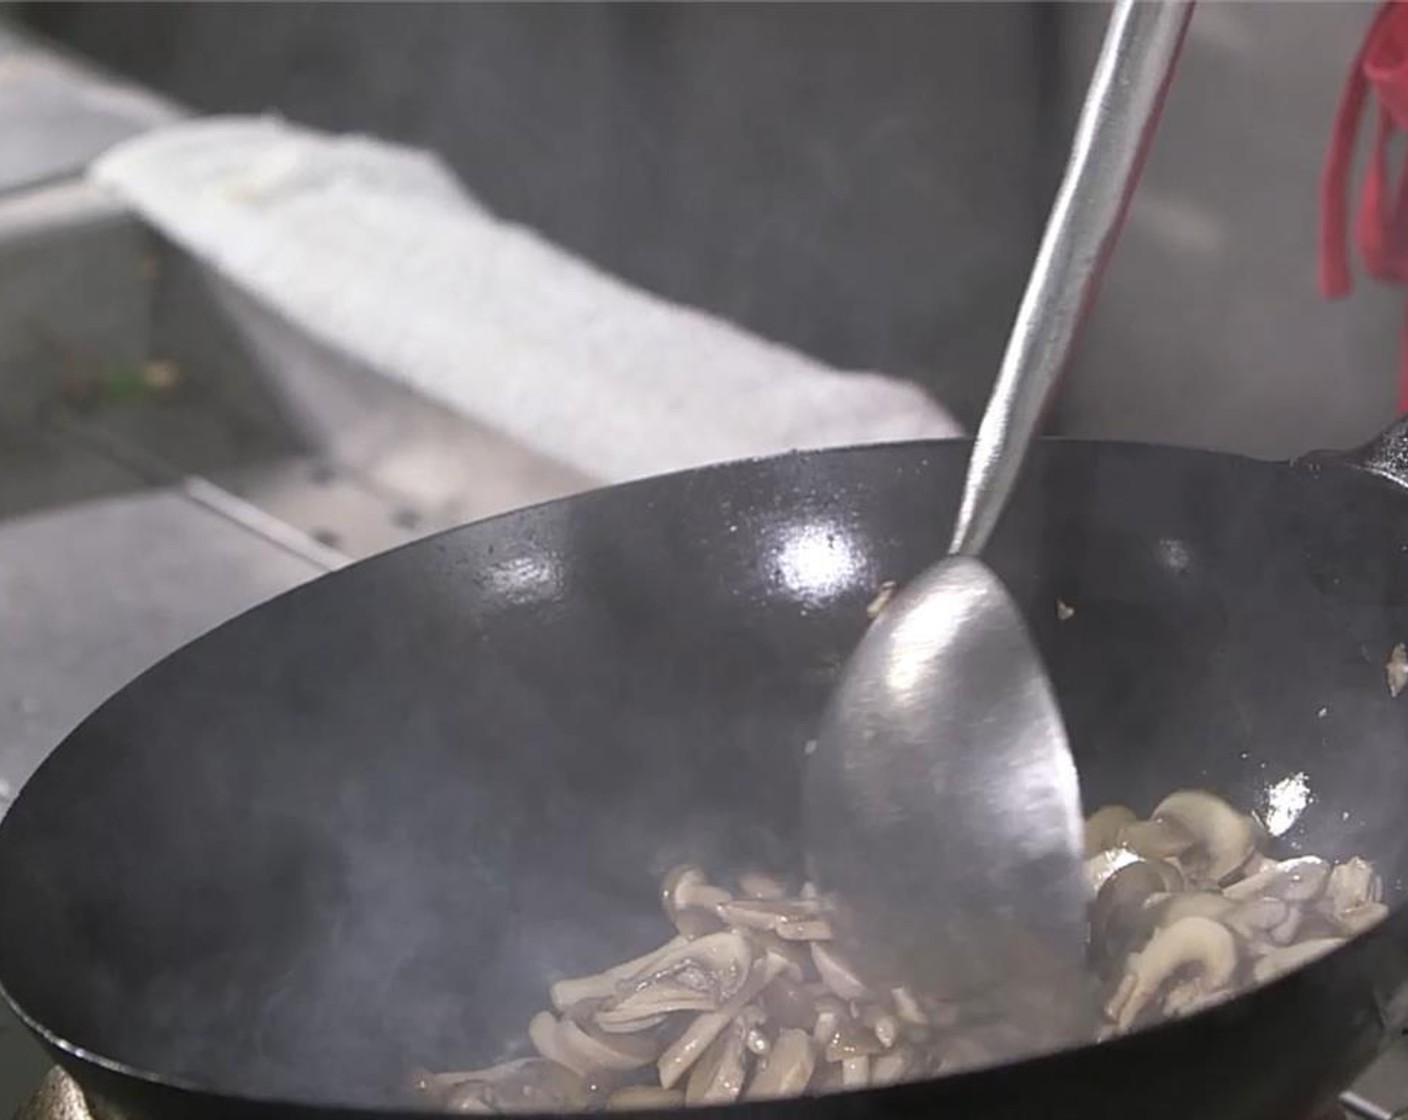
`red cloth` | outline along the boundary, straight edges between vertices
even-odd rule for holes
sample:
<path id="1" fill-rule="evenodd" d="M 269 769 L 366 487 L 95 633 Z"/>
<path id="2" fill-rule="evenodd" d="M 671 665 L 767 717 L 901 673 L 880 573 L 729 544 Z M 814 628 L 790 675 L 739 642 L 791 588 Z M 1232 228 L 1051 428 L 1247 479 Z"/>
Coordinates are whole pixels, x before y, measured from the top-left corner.
<path id="1" fill-rule="evenodd" d="M 1395 132 L 1408 137 L 1408 0 L 1389 0 L 1377 11 L 1342 93 L 1321 182 L 1320 284 L 1324 296 L 1334 298 L 1346 295 L 1353 287 L 1347 247 L 1349 219 L 1347 196 L 1360 123 L 1371 92 L 1374 100 L 1375 123 L 1372 154 L 1361 185 L 1358 210 L 1354 223 L 1354 238 L 1365 269 L 1379 281 L 1408 285 L 1408 176 L 1401 167 L 1391 174 L 1389 166 L 1389 147 Z M 1400 349 L 1400 407 L 1408 411 L 1408 309 L 1406 305 Z"/>

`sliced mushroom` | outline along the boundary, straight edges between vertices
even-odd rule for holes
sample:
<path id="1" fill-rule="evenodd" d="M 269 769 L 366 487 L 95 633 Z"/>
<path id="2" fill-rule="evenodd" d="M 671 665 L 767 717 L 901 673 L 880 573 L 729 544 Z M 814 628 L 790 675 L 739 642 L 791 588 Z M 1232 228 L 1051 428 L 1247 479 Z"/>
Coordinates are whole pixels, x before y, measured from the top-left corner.
<path id="1" fill-rule="evenodd" d="M 1221 798 L 1202 790 L 1183 790 L 1170 795 L 1154 809 L 1154 820 L 1180 825 L 1196 839 L 1197 860 L 1192 860 L 1192 852 L 1181 853 L 1180 862 L 1184 869 L 1215 883 L 1221 882 L 1239 870 L 1255 854 L 1257 831 L 1251 818 L 1235 809 Z"/>
<path id="2" fill-rule="evenodd" d="M 1122 1029 L 1127 1029 L 1161 994 L 1168 984 L 1196 985 L 1195 992 L 1208 993 L 1226 986 L 1234 975 L 1239 960 L 1235 940 L 1226 926 L 1209 918 L 1194 916 L 1184 918 L 1158 931 L 1140 953 L 1131 958 L 1130 968 L 1106 1007 L 1106 1013 Z"/>
<path id="3" fill-rule="evenodd" d="M 585 1000 L 610 998 L 618 994 L 617 986 L 620 982 L 631 979 L 651 969 L 656 962 L 687 943 L 686 939 L 680 936 L 643 955 L 593 975 L 557 981 L 550 986 L 550 999 L 555 1009 L 561 1012 Z"/>
<path id="4" fill-rule="evenodd" d="M 913 1051 L 906 1046 L 900 1046 L 872 1059 L 871 1068 L 871 1083 L 875 1085 L 885 1085 L 894 1084 L 906 1079 L 918 1064 Z"/>
<path id="5" fill-rule="evenodd" d="M 804 899 L 789 900 L 737 899 L 723 905 L 720 909 L 721 916 L 728 924 L 751 929 L 768 930 L 787 940 L 830 940 L 833 932 L 823 904 L 820 899 Z"/>
<path id="6" fill-rule="evenodd" d="M 794 1028 L 781 1031 L 768 1058 L 760 1064 L 747 1090 L 748 1099 L 762 1100 L 794 1096 L 804 1092 L 816 1067 L 816 1053 L 811 1039 L 806 1032 Z"/>
<path id="7" fill-rule="evenodd" d="M 898 1015 L 901 1020 L 907 1024 L 924 1027 L 931 1025 L 930 1017 L 913 993 L 906 986 L 892 988 L 890 994 Z"/>
<path id="8" fill-rule="evenodd" d="M 1274 897 L 1293 903 L 1304 903 L 1319 897 L 1325 888 L 1331 872 L 1327 862 L 1314 856 L 1296 858 L 1267 864 L 1255 873 L 1225 887 L 1222 893 L 1232 901 L 1241 901 L 1258 896 Z"/>
<path id="9" fill-rule="evenodd" d="M 1097 810 L 1086 819 L 1084 826 L 1084 854 L 1087 859 L 1116 846 L 1117 837 L 1121 828 L 1138 820 L 1137 814 L 1123 805 L 1107 805 Z"/>
<path id="10" fill-rule="evenodd" d="M 733 899 L 726 890 L 709 883 L 702 869 L 694 865 L 680 865 L 667 874 L 662 883 L 661 892 L 662 905 L 668 918 L 685 937 L 694 938 L 723 929 L 725 924 L 720 914 L 720 907 Z"/>
<path id="11" fill-rule="evenodd" d="M 1367 902 L 1379 903 L 1382 898 L 1382 882 L 1372 866 L 1363 858 L 1355 857 L 1334 867 L 1329 875 L 1324 896 L 1325 910 L 1331 918 Z"/>
<path id="12" fill-rule="evenodd" d="M 746 1027 L 736 1020 L 716 1038 L 699 1058 L 690 1072 L 685 1093 L 686 1103 L 693 1105 L 732 1103 L 741 1094 L 747 1074 L 747 1051 L 745 1043 Z"/>
<path id="13" fill-rule="evenodd" d="M 1290 943 L 1300 935 L 1304 919 L 1304 911 L 1297 906 L 1290 906 L 1283 921 L 1268 930 L 1270 940 L 1277 945 L 1286 945 Z"/>
<path id="14" fill-rule="evenodd" d="M 1388 687 L 1391 697 L 1396 698 L 1408 685 L 1408 646 L 1401 642 L 1394 646 L 1385 665 L 1385 671 Z"/>
<path id="15" fill-rule="evenodd" d="M 1388 915 L 1388 906 L 1379 902 L 1364 902 L 1358 905 L 1339 912 L 1335 918 L 1336 925 L 1350 936 L 1356 936 L 1372 928 L 1381 922 Z"/>
<path id="16" fill-rule="evenodd" d="M 884 1048 L 893 1047 L 899 1039 L 900 1025 L 898 1018 L 887 1010 L 875 1004 L 865 1004 L 856 1009 L 856 1017 L 875 1037 Z"/>
<path id="17" fill-rule="evenodd" d="M 1141 857 L 1150 860 L 1166 860 L 1180 857 L 1195 845 L 1196 837 L 1178 821 L 1153 819 L 1145 821 L 1136 821 L 1122 826 L 1117 835 L 1117 845 L 1132 851 Z"/>
<path id="18" fill-rule="evenodd" d="M 869 1057 L 883 1053 L 885 1048 L 873 1034 L 848 1016 L 838 1016 L 824 1037 L 814 1039 L 822 1049 L 823 1056 L 827 1062 L 843 1061 L 855 1057 Z"/>
<path id="19" fill-rule="evenodd" d="M 1149 860 L 1149 864 L 1162 881 L 1164 890 L 1171 893 L 1183 891 L 1189 888 L 1188 880 L 1176 864 L 1167 860 Z"/>
<path id="20" fill-rule="evenodd" d="M 768 1014 L 760 1004 L 756 1002 L 745 1006 L 740 1013 L 738 1021 L 744 1033 L 744 1044 L 748 1051 L 755 1056 L 764 1056 L 770 1051 L 776 1028 L 769 1022 Z"/>
<path id="21" fill-rule="evenodd" d="M 1222 894 L 1209 891 L 1189 891 L 1183 893 L 1167 895 L 1157 900 L 1150 900 L 1146 907 L 1155 915 L 1158 925 L 1166 927 L 1189 917 L 1199 917 L 1220 920 L 1234 912 L 1237 905 Z"/>
<path id="22" fill-rule="evenodd" d="M 680 1011 L 706 1011 L 718 1009 L 739 990 L 748 976 L 753 964 L 753 950 L 747 939 L 735 929 L 686 941 L 671 951 L 655 959 L 647 973 L 622 983 L 628 990 L 596 1012 L 596 1022 L 606 1029 Z"/>
<path id="23" fill-rule="evenodd" d="M 1235 993 L 1231 987 L 1224 987 L 1207 990 L 1198 981 L 1175 985 L 1169 990 L 1162 1001 L 1162 1010 L 1168 1017 L 1185 1017 L 1230 998 Z"/>
<path id="24" fill-rule="evenodd" d="M 532 1018 L 527 1034 L 540 1055 L 479 1070 L 417 1075 L 415 1089 L 447 1109 L 466 1113 L 561 1112 L 585 1108 L 652 1109 L 877 1085 L 1007 1060 L 1025 1047 L 1021 1023 L 960 1021 L 958 1003 L 917 997 L 909 989 L 871 990 L 832 937 L 833 902 L 805 883 L 801 897 L 787 897 L 781 880 L 755 872 L 739 877 L 739 898 L 708 882 L 701 868 L 687 864 L 668 875 L 661 902 L 682 936 L 626 964 L 552 985 L 553 1008 Z M 1086 865 L 1096 889 L 1090 912 L 1093 956 L 1104 972 L 1124 970 L 1107 1003 L 1101 1039 L 1163 1016 L 1187 1015 L 1306 963 L 1383 919 L 1382 884 L 1370 864 L 1357 858 L 1332 867 L 1314 856 L 1275 861 L 1260 853 L 1267 838 L 1256 822 L 1210 794 L 1189 789 L 1164 800 L 1147 822 L 1116 806 L 1091 816 L 1091 838 L 1131 846 L 1100 849 Z M 619 1088 L 622 1081 L 654 1060 L 660 1087 Z"/>
<path id="25" fill-rule="evenodd" d="M 816 1018 L 817 1012 L 815 998 L 787 976 L 780 976 L 761 993 L 760 999 L 767 1014 L 783 1028 L 810 1029 Z"/>
<path id="26" fill-rule="evenodd" d="M 1122 868 L 1107 880 L 1095 896 L 1090 908 L 1090 922 L 1092 950 L 1096 964 L 1102 968 L 1136 946 L 1149 933 L 1144 908 L 1149 900 L 1164 893 L 1164 878 L 1151 861 L 1140 860 Z"/>
<path id="27" fill-rule="evenodd" d="M 1084 860 L 1083 866 L 1084 874 L 1091 896 L 1095 895 L 1114 874 L 1133 863 L 1141 862 L 1142 858 L 1129 849 L 1120 847 L 1112 847 L 1103 850 Z"/>
<path id="28" fill-rule="evenodd" d="M 820 977 L 837 996 L 847 1000 L 860 1000 L 868 994 L 869 989 L 850 962 L 839 950 L 829 943 L 810 942 L 811 957 Z"/>
<path id="29" fill-rule="evenodd" d="M 542 1056 L 565 1066 L 584 1078 L 596 1071 L 629 1071 L 647 1066 L 658 1058 L 662 1047 L 652 1036 L 643 1033 L 629 1034 L 607 1034 L 579 1025 L 570 1018 L 556 1019 L 546 1012 L 542 1012 L 529 1023 L 529 1036 Z"/>
<path id="30" fill-rule="evenodd" d="M 800 984 L 806 979 L 813 967 L 810 949 L 812 942 L 791 940 L 787 940 L 770 931 L 752 930 L 749 935 L 755 944 L 765 949 L 770 954 L 776 956 L 786 963 L 785 974 Z"/>
<path id="31" fill-rule="evenodd" d="M 1253 939 L 1279 927 L 1292 915 L 1292 905 L 1278 898 L 1261 897 L 1249 900 L 1233 906 L 1221 916 L 1221 920 L 1236 933 L 1247 939 Z"/>
<path id="32" fill-rule="evenodd" d="M 742 1011 L 744 1007 L 777 978 L 779 967 L 775 959 L 766 955 L 755 962 L 742 986 L 719 1009 L 700 1014 L 664 1052 L 657 1062 L 661 1086 L 665 1088 L 672 1088 L 690 1068 L 700 1055 Z"/>
<path id="33" fill-rule="evenodd" d="M 739 875 L 739 892 L 746 898 L 765 900 L 780 900 L 786 898 L 788 893 L 785 884 L 777 877 L 758 871 L 753 871 Z"/>
<path id="34" fill-rule="evenodd" d="M 661 1110 L 682 1106 L 685 1102 L 685 1094 L 677 1090 L 667 1090 L 654 1085 L 624 1087 L 613 1092 L 606 1100 L 606 1108 L 612 1110 Z"/>
<path id="35" fill-rule="evenodd" d="M 871 1059 L 867 1056 L 858 1056 L 844 1059 L 841 1063 L 842 1069 L 842 1086 L 847 1089 L 861 1089 L 869 1085 L 871 1077 Z"/>
<path id="36" fill-rule="evenodd" d="M 1305 940 L 1275 950 L 1258 959 L 1253 966 L 1252 977 L 1257 984 L 1267 983 L 1307 964 L 1345 943 L 1343 938 Z"/>

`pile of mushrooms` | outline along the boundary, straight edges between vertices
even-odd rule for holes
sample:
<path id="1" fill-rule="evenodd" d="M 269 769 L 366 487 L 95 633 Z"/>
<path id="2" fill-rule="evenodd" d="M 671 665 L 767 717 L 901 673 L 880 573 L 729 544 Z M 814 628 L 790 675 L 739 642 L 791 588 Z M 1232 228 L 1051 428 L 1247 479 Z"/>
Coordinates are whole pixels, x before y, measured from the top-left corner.
<path id="1" fill-rule="evenodd" d="M 708 881 L 700 867 L 684 866 L 671 871 L 662 884 L 662 905 L 678 934 L 652 952 L 597 974 L 559 981 L 550 988 L 551 1007 L 532 1018 L 527 1033 L 538 1054 L 479 1070 L 415 1075 L 415 1089 L 432 1103 L 456 1112 L 485 1113 L 657 1108 L 727 1103 L 880 1085 L 956 1071 L 988 1060 L 981 1036 L 932 999 L 922 1003 L 903 987 L 880 992 L 866 985 L 833 940 L 830 906 L 809 884 L 794 894 L 770 874 L 745 873 L 732 891 Z M 1086 868 L 1092 888 L 1091 961 L 1105 989 L 1103 1037 L 1199 1009 L 1311 961 L 1385 917 L 1379 876 L 1358 857 L 1336 866 L 1312 856 L 1277 861 L 1264 854 L 1267 837 L 1256 821 L 1205 791 L 1178 791 L 1142 820 L 1123 806 L 1102 808 L 1086 821 Z"/>
<path id="2" fill-rule="evenodd" d="M 1094 898 L 1090 913 L 1092 962 L 1108 988 L 1105 1034 L 1119 1033 L 1167 1017 L 1187 1014 L 1278 977 L 1326 953 L 1385 918 L 1381 879 L 1366 860 L 1356 857 L 1334 866 L 1315 855 L 1277 860 L 1265 854 L 1268 838 L 1257 820 L 1205 791 L 1189 790 L 1170 794 L 1145 821 L 1123 806 L 1108 806 L 1089 816 L 1085 830 L 1086 868 Z"/>

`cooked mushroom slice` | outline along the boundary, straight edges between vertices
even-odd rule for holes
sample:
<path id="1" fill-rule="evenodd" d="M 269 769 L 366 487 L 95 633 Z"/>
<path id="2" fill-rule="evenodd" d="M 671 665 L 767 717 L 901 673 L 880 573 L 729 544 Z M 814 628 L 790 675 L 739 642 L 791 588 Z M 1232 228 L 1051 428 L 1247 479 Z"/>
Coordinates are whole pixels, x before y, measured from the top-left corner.
<path id="1" fill-rule="evenodd" d="M 650 970 L 657 961 L 689 942 L 682 935 L 654 950 L 593 975 L 557 981 L 550 987 L 550 999 L 555 1009 L 561 1012 L 585 1000 L 610 998 L 618 994 L 618 984 Z"/>
<path id="2" fill-rule="evenodd" d="M 740 1096 L 747 1073 L 746 1026 L 736 1021 L 727 1027 L 701 1055 L 690 1072 L 685 1093 L 686 1103 L 693 1105 L 730 1103 Z"/>
<path id="3" fill-rule="evenodd" d="M 1270 863 L 1253 874 L 1226 886 L 1223 891 L 1226 897 L 1234 901 L 1241 901 L 1259 896 L 1278 898 L 1293 903 L 1304 903 L 1319 897 L 1326 887 L 1331 872 L 1328 864 L 1318 857 L 1308 856 Z"/>
<path id="4" fill-rule="evenodd" d="M 1094 896 L 1115 873 L 1134 863 L 1141 862 L 1142 858 L 1128 848 L 1112 847 L 1099 852 L 1083 861 L 1083 869 L 1090 896 Z"/>
<path id="5" fill-rule="evenodd" d="M 1240 869 L 1256 852 L 1257 829 L 1250 817 L 1239 812 L 1219 797 L 1202 790 L 1183 790 L 1170 795 L 1157 806 L 1152 815 L 1155 820 L 1180 825 L 1196 838 L 1196 849 L 1181 854 L 1180 863 L 1184 870 L 1216 883 L 1221 882 Z"/>
<path id="6" fill-rule="evenodd" d="M 877 1040 L 883 1047 L 890 1048 L 898 1041 L 900 1030 L 900 1023 L 897 1017 L 879 1005 L 873 1004 L 864 1004 L 857 1009 L 855 1018 L 873 1033 Z"/>
<path id="7" fill-rule="evenodd" d="M 606 1100 L 606 1108 L 610 1110 L 660 1110 L 682 1106 L 685 1102 L 685 1094 L 677 1090 L 666 1090 L 653 1085 L 624 1087 L 613 1092 Z"/>
<path id="8" fill-rule="evenodd" d="M 567 1068 L 542 1058 L 530 1058 L 507 1062 L 482 1072 L 481 1077 L 455 1085 L 444 1101 L 449 1111 L 465 1113 L 549 1113 L 581 1110 L 588 1104 L 587 1090 L 580 1078 Z"/>
<path id="9" fill-rule="evenodd" d="M 542 1012 L 529 1023 L 529 1035 L 539 1053 L 585 1077 L 602 1070 L 627 1071 L 644 1067 L 657 1059 L 663 1046 L 647 1034 L 614 1034 L 602 1033 L 580 1025 L 569 1018 L 555 1019 L 548 1013 Z"/>
<path id="10" fill-rule="evenodd" d="M 770 931 L 787 940 L 830 940 L 833 935 L 824 904 L 818 899 L 736 899 L 720 907 L 721 916 L 729 925 L 752 929 Z"/>
<path id="11" fill-rule="evenodd" d="M 1221 916 L 1221 920 L 1236 933 L 1250 940 L 1281 927 L 1293 915 L 1293 907 L 1282 899 L 1269 897 L 1251 899 L 1233 906 Z"/>
<path id="12" fill-rule="evenodd" d="M 707 1011 L 717 1009 L 738 991 L 749 975 L 753 962 L 753 950 L 746 937 L 735 929 L 687 941 L 655 960 L 648 972 L 620 984 L 627 989 L 625 994 L 603 1006 L 596 1014 L 596 1022 L 605 1030 L 676 1011 Z"/>
<path id="13" fill-rule="evenodd" d="M 683 1034 L 666 1050 L 657 1063 L 660 1083 L 665 1088 L 674 1087 L 693 1065 L 730 1023 L 732 1016 L 720 1011 L 700 1013 Z"/>
<path id="14" fill-rule="evenodd" d="M 912 1051 L 906 1046 L 899 1046 L 871 1060 L 871 1082 L 875 1085 L 887 1085 L 897 1083 L 905 1079 L 918 1064 Z"/>
<path id="15" fill-rule="evenodd" d="M 694 938 L 723 929 L 725 924 L 720 915 L 720 907 L 733 898 L 726 890 L 709 883 L 702 869 L 693 865 L 680 865 L 667 874 L 662 883 L 661 898 L 663 908 L 668 918 L 684 936 Z"/>
<path id="16" fill-rule="evenodd" d="M 1269 930 L 1269 937 L 1272 943 L 1278 945 L 1288 945 L 1300 935 L 1304 919 L 1304 912 L 1299 906 L 1291 906 L 1284 920 Z"/>
<path id="17" fill-rule="evenodd" d="M 840 998 L 848 1000 L 864 999 L 870 992 L 848 959 L 830 943 L 811 942 L 810 953 L 818 974 L 824 983 Z"/>
<path id="18" fill-rule="evenodd" d="M 1183 873 L 1175 863 L 1167 860 L 1148 860 L 1149 864 L 1162 881 L 1164 890 L 1170 893 L 1179 892 L 1189 889 L 1189 885 Z"/>
<path id="19" fill-rule="evenodd" d="M 1166 927 L 1189 917 L 1199 917 L 1221 920 L 1236 910 L 1236 904 L 1222 894 L 1211 891 L 1188 891 L 1182 893 L 1169 895 L 1161 899 L 1151 899 L 1146 905 L 1156 916 L 1158 925 Z"/>
<path id="20" fill-rule="evenodd" d="M 764 990 L 760 997 L 764 1009 L 771 1019 L 781 1027 L 799 1029 L 810 1029 L 816 1018 L 817 1011 L 814 997 L 786 975 L 779 977 Z"/>
<path id="21" fill-rule="evenodd" d="M 528 1027 L 529 1039 L 540 1056 L 568 1067 L 578 1074 L 584 1076 L 590 1072 L 590 1067 L 579 1068 L 565 1055 L 557 1037 L 558 1019 L 548 1011 L 537 1013 L 530 1021 Z"/>
<path id="22" fill-rule="evenodd" d="M 871 1059 L 866 1056 L 858 1056 L 842 1060 L 842 1084 L 844 1088 L 851 1089 L 865 1088 L 871 1081 Z"/>
<path id="23" fill-rule="evenodd" d="M 739 892 L 746 898 L 765 900 L 780 900 L 787 897 L 787 888 L 779 878 L 762 872 L 752 871 L 739 875 Z"/>
<path id="24" fill-rule="evenodd" d="M 1092 949 L 1096 964 L 1101 966 L 1122 956 L 1137 944 L 1148 932 L 1144 909 L 1146 902 L 1164 892 L 1164 878 L 1151 861 L 1140 860 L 1122 868 L 1109 878 L 1094 897 L 1089 913 Z"/>
<path id="25" fill-rule="evenodd" d="M 1252 977 L 1257 984 L 1266 983 L 1290 972 L 1324 955 L 1346 942 L 1341 938 L 1330 938 L 1303 941 L 1277 949 L 1263 956 L 1253 964 Z"/>
<path id="26" fill-rule="evenodd" d="M 1137 815 L 1127 807 L 1120 805 L 1107 805 L 1097 810 L 1086 819 L 1084 826 L 1084 856 L 1089 859 L 1102 851 L 1116 847 L 1116 839 L 1121 828 L 1138 820 Z"/>
<path id="27" fill-rule="evenodd" d="M 747 1099 L 771 1099 L 798 1095 L 806 1089 L 816 1065 L 816 1053 L 811 1039 L 805 1031 L 794 1029 L 781 1030 L 769 1057 L 760 1064 L 746 1092 Z"/>
<path id="28" fill-rule="evenodd" d="M 1122 1029 L 1128 1029 L 1171 983 L 1183 987 L 1185 1000 L 1216 991 L 1229 983 L 1236 969 L 1238 958 L 1235 938 L 1225 926 L 1209 918 L 1190 916 L 1160 929 L 1141 952 L 1131 958 L 1129 970 L 1106 1007 L 1106 1013 Z"/>
<path id="29" fill-rule="evenodd" d="M 921 1006 L 916 996 L 906 986 L 892 988 L 890 994 L 898 1016 L 906 1024 L 923 1027 L 933 1025 L 930 1013 Z"/>
<path id="30" fill-rule="evenodd" d="M 1334 919 L 1337 925 L 1348 935 L 1355 936 L 1372 928 L 1381 922 L 1388 915 L 1388 906 L 1379 902 L 1365 902 L 1356 906 L 1339 912 Z"/>
<path id="31" fill-rule="evenodd" d="M 1322 909 L 1332 917 L 1367 902 L 1379 903 L 1382 899 L 1382 882 L 1372 865 L 1362 858 L 1355 857 L 1334 867 L 1329 876 L 1324 896 Z"/>
<path id="32" fill-rule="evenodd" d="M 1385 666 L 1385 671 L 1388 687 L 1391 697 L 1396 698 L 1408 685 L 1408 647 L 1403 643 L 1399 643 L 1393 647 Z"/>
<path id="33" fill-rule="evenodd" d="M 770 931 L 760 930 L 750 930 L 748 935 L 755 944 L 785 962 L 787 967 L 784 973 L 798 983 L 804 982 L 812 971 L 813 966 L 810 951 L 810 942 L 787 940 Z"/>
<path id="34" fill-rule="evenodd" d="M 690 1068 L 703 1052 L 742 1011 L 744 1007 L 778 977 L 781 966 L 775 959 L 766 955 L 754 963 L 746 980 L 736 993 L 717 1010 L 700 1014 L 678 1038 L 662 1054 L 657 1063 L 661 1086 L 667 1088 L 673 1087 Z"/>
<path id="35" fill-rule="evenodd" d="M 858 1057 L 870 1057 L 883 1053 L 885 1049 L 873 1033 L 865 1029 L 848 1016 L 836 1016 L 829 1024 L 830 1028 L 820 1037 L 814 1035 L 814 1039 L 822 1049 L 826 1062 L 836 1062 Z"/>
<path id="36" fill-rule="evenodd" d="M 776 1027 L 769 1022 L 767 1012 L 757 1003 L 750 1003 L 740 1013 L 738 1021 L 744 1033 L 744 1044 L 748 1051 L 755 1056 L 764 1056 L 770 1052 Z"/>
<path id="37" fill-rule="evenodd" d="M 1176 820 L 1157 820 L 1137 821 L 1122 826 L 1117 835 L 1117 846 L 1125 848 L 1148 860 L 1166 860 L 1180 857 L 1197 843 L 1196 838 L 1190 830 Z"/>
<path id="38" fill-rule="evenodd" d="M 823 916 L 808 918 L 799 918 L 783 917 L 773 930 L 784 939 L 798 941 L 819 941 L 832 939 L 834 935 L 832 927 L 828 919 Z"/>

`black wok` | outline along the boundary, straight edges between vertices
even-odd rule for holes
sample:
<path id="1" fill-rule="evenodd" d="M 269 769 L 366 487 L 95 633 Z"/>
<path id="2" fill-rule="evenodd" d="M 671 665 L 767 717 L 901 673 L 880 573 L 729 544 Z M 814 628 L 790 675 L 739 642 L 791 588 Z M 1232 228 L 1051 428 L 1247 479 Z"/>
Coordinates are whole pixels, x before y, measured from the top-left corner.
<path id="1" fill-rule="evenodd" d="M 400 1088 L 411 1066 L 460 1068 L 493 1060 L 541 1005 L 551 979 L 594 970 L 659 942 L 656 876 L 685 857 L 722 872 L 745 863 L 798 866 L 798 775 L 813 720 L 881 582 L 906 579 L 943 552 L 968 446 L 955 441 L 806 454 L 685 473 L 559 501 L 440 535 L 317 581 L 225 625 L 131 683 L 69 737 L 26 786 L 0 827 L 0 982 L 20 1012 L 82 1086 L 142 1118 L 388 1115 L 409 1110 Z M 1408 845 L 1408 696 L 1390 697 L 1384 661 L 1408 632 L 1408 498 L 1399 485 L 1405 425 L 1374 449 L 1373 472 L 1335 460 L 1291 465 L 1127 444 L 1045 442 L 989 555 L 1029 614 L 1067 713 L 1089 807 L 1117 799 L 1144 811 L 1174 787 L 1204 785 L 1251 809 L 1274 781 L 1304 771 L 1315 799 L 1286 839 L 1294 849 L 1375 860 L 1396 898 L 1390 918 L 1375 931 L 1282 981 L 1192 1018 L 1097 1047 L 934 1082 L 748 1110 L 775 1115 L 1296 1120 L 1341 1090 L 1403 1016 L 1396 998 L 1408 972 L 1408 912 L 1401 903 Z M 1058 623 L 1058 596 L 1077 612 Z"/>

